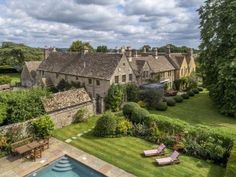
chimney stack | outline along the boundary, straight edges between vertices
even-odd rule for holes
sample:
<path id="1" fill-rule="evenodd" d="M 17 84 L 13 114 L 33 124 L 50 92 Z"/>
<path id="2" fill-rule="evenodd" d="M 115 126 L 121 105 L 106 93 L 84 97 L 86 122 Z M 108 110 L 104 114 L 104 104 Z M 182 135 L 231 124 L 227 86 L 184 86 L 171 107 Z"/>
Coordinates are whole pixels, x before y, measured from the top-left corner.
<path id="1" fill-rule="evenodd" d="M 128 61 L 131 62 L 132 62 L 132 52 L 131 47 L 128 46 L 127 48 L 128 56 Z"/>
<path id="2" fill-rule="evenodd" d="M 56 52 L 56 49 L 55 48 L 51 49 L 53 48 L 48 48 L 46 45 L 44 49 L 44 54 L 43 58 L 46 59 L 47 59 L 49 55 L 53 52 Z M 55 50 L 54 51 L 54 49 L 55 49 Z"/>
<path id="3" fill-rule="evenodd" d="M 155 53 L 154 55 L 156 60 L 157 58 L 158 60 L 158 49 L 156 48 L 154 49 Z"/>
<path id="4" fill-rule="evenodd" d="M 169 43 L 166 47 L 166 52 L 168 55 L 171 54 L 171 47 Z"/>
<path id="5" fill-rule="evenodd" d="M 81 55 L 84 55 L 88 53 L 89 52 L 89 48 L 86 46 L 84 46 L 81 53 L 83 54 Z"/>
<path id="6" fill-rule="evenodd" d="M 143 49 L 143 53 L 146 53 L 147 51 L 146 47 L 144 45 Z"/>
<path id="7" fill-rule="evenodd" d="M 188 55 L 191 57 L 193 57 L 193 49 L 191 47 L 188 52 Z"/>

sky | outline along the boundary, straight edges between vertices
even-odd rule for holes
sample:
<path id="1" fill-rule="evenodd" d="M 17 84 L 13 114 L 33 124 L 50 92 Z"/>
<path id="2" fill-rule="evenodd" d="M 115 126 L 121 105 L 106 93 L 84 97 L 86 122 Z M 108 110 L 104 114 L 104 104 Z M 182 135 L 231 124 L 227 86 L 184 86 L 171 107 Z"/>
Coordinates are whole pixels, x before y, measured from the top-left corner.
<path id="1" fill-rule="evenodd" d="M 106 45 L 113 48 L 123 46 L 130 46 L 133 48 L 139 48 L 145 44 L 148 44 L 155 47 L 165 45 L 170 43 L 180 46 L 185 45 L 191 47 L 197 48 L 200 42 L 199 19 L 198 14 L 196 10 L 203 4 L 204 0 L 0 0 L 0 42 L 9 41 L 20 43 L 24 43 L 31 46 L 38 47 L 69 47 L 73 41 L 78 40 L 89 42 L 94 46 L 102 45 Z"/>

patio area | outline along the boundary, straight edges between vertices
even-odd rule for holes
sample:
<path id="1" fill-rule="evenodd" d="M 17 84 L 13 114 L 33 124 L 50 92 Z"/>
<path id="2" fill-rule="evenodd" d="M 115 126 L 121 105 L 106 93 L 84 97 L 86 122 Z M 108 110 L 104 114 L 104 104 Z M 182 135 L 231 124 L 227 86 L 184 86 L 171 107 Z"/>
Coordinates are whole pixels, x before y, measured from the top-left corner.
<path id="1" fill-rule="evenodd" d="M 77 160 L 99 172 L 107 176 L 112 177 L 120 177 L 118 176 L 127 177 L 135 177 L 135 176 L 106 162 L 95 157 L 70 145 L 58 140 L 54 138 L 50 138 L 50 148 L 42 152 L 42 158 L 38 159 L 35 161 L 30 160 L 23 158 L 19 158 L 19 156 L 13 157 L 10 156 L 6 157 L 0 159 L 0 170 L 1 172 L 0 177 L 22 177 L 42 167 L 64 155 L 67 155 Z"/>

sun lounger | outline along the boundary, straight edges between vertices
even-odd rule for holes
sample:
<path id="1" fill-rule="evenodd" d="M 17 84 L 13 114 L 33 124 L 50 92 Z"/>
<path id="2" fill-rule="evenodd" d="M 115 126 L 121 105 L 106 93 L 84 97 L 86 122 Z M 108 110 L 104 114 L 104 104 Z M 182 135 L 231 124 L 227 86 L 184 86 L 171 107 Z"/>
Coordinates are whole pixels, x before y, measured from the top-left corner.
<path id="1" fill-rule="evenodd" d="M 170 157 L 160 158 L 161 159 L 156 159 L 156 161 L 158 164 L 159 165 L 166 165 L 170 164 L 179 163 L 179 159 L 178 158 L 180 154 L 178 153 L 180 152 L 174 151 Z"/>
<path id="2" fill-rule="evenodd" d="M 147 156 L 151 156 L 163 154 L 164 150 L 166 147 L 164 144 L 161 144 L 157 149 L 147 150 L 144 151 L 144 155 Z"/>

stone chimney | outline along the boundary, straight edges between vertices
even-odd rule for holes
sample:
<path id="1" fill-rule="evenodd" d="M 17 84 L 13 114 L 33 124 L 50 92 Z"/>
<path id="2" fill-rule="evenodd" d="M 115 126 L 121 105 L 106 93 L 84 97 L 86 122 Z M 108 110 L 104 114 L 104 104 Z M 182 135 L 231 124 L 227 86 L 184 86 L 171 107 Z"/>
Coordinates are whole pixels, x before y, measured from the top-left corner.
<path id="1" fill-rule="evenodd" d="M 144 45 L 143 49 L 143 53 L 146 53 L 147 51 L 146 47 Z"/>
<path id="2" fill-rule="evenodd" d="M 83 55 L 87 54 L 89 52 L 89 48 L 86 46 L 84 46 L 81 53 Z"/>
<path id="3" fill-rule="evenodd" d="M 127 48 L 128 56 L 128 61 L 131 62 L 132 62 L 132 51 L 131 47 L 128 46 Z"/>
<path id="4" fill-rule="evenodd" d="M 168 55 L 171 54 L 171 47 L 169 43 L 166 47 L 166 52 Z"/>
<path id="5" fill-rule="evenodd" d="M 138 52 L 139 51 L 135 50 L 135 57 L 138 57 Z"/>
<path id="6" fill-rule="evenodd" d="M 47 59 L 50 54 L 52 53 L 53 49 L 52 48 L 48 48 L 46 45 L 44 49 L 44 54 L 43 58 L 46 59 Z"/>
<path id="7" fill-rule="evenodd" d="M 193 57 L 193 49 L 191 47 L 188 51 L 188 55 L 191 57 Z"/>
<path id="8" fill-rule="evenodd" d="M 155 59 L 158 59 L 158 49 L 156 48 L 154 48 L 154 55 Z"/>

